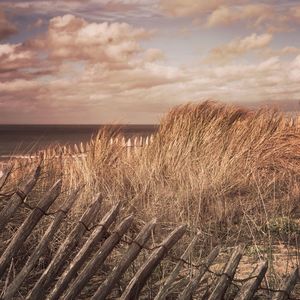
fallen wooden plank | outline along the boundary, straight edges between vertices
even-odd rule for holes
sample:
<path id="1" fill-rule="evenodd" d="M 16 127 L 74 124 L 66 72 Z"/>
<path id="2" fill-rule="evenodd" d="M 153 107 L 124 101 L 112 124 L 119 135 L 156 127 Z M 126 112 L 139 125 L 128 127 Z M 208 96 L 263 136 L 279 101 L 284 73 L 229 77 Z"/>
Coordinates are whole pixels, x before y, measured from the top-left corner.
<path id="1" fill-rule="evenodd" d="M 137 299 L 141 290 L 145 284 L 147 280 L 161 260 L 162 260 L 165 255 L 184 234 L 186 230 L 186 226 L 180 226 L 173 231 L 162 243 L 160 247 L 155 250 L 150 256 L 147 261 L 143 264 L 136 274 L 132 279 L 122 295 L 119 299 L 126 300 Z"/>

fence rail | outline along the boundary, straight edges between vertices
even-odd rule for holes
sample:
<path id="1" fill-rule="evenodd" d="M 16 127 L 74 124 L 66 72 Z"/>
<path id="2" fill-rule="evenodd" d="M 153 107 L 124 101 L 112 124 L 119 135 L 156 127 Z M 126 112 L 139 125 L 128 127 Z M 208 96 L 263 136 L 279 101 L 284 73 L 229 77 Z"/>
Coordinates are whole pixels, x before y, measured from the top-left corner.
<path id="1" fill-rule="evenodd" d="M 185 234 L 187 229 L 185 225 L 176 228 L 158 245 L 151 247 L 146 247 L 157 223 L 155 219 L 144 225 L 136 237 L 129 241 L 123 237 L 131 228 L 134 222 L 134 216 L 127 216 L 122 220 L 118 220 L 121 207 L 121 203 L 116 204 L 104 216 L 98 224 L 92 225 L 101 209 L 102 199 L 101 195 L 96 195 L 93 201 L 89 206 L 62 243 L 49 263 L 26 296 L 26 299 L 76 299 L 101 267 L 120 242 L 128 244 L 127 249 L 103 281 L 97 282 L 97 288 L 91 299 L 106 299 L 128 269 L 140 255 L 142 249 L 148 249 L 151 253 L 143 262 L 133 275 L 129 283 L 119 296 L 120 299 L 137 299 L 142 293 L 143 288 L 159 264 L 164 260 L 168 253 Z M 48 210 L 58 197 L 61 191 L 61 182 L 59 179 L 48 191 L 35 207 L 31 209 L 25 220 L 13 235 L 0 258 L 0 279 L 7 282 L 2 291 L 1 298 L 6 300 L 11 299 L 16 295 L 53 239 L 54 235 L 71 209 L 80 193 L 80 188 L 74 191 L 56 212 L 52 213 L 53 218 L 46 231 L 27 260 L 12 280 L 8 280 L 8 273 L 11 262 L 22 248 L 30 234 L 45 215 L 49 214 Z M 252 299 L 259 289 L 268 269 L 267 261 L 260 262 L 254 272 L 239 285 L 235 278 L 236 272 L 243 254 L 243 247 L 238 246 L 233 252 L 221 274 L 214 273 L 211 269 L 220 252 L 220 247 L 214 248 L 209 255 L 198 263 L 196 272 L 185 284 L 177 295 L 178 299 L 191 299 L 204 284 L 202 279 L 208 274 L 213 274 L 217 276 L 215 283 L 206 289 L 205 299 L 224 299 L 231 285 L 239 287 L 233 299 Z M 24 203 L 25 198 L 33 189 L 40 175 L 39 165 L 28 180 L 20 184 L 0 213 L 0 232 L 5 231 L 8 223 L 14 220 L 15 213 Z M 174 268 L 160 285 L 157 294 L 152 297 L 156 300 L 167 298 L 173 291 L 175 282 L 184 265 L 189 264 L 186 259 L 198 240 L 196 235 L 181 257 L 177 258 L 177 263 Z M 296 268 L 277 290 L 273 290 L 272 299 L 288 299 L 299 279 L 299 269 Z M 0 179 L 0 191 L 4 188 L 11 169 L 7 169 Z M 111 232 L 110 227 L 115 222 L 117 227 Z M 66 261 L 74 254 L 71 262 L 67 266 Z"/>

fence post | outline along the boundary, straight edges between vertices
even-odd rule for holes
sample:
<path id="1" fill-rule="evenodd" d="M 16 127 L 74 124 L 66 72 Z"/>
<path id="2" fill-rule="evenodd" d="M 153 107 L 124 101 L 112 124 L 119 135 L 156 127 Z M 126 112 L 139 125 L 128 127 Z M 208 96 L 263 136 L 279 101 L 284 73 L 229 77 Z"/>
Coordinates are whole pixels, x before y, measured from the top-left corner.
<path id="1" fill-rule="evenodd" d="M 8 178 L 11 173 L 13 166 L 12 164 L 8 165 L 7 165 L 4 169 L 2 174 L 0 178 L 0 192 L 1 190 L 5 184 Z"/>
<path id="2" fill-rule="evenodd" d="M 234 276 L 237 267 L 242 256 L 242 247 L 239 246 L 233 253 L 229 260 L 223 273 L 219 279 L 219 280 L 215 288 L 209 298 L 209 300 L 221 300 L 230 284 Z"/>
<path id="3" fill-rule="evenodd" d="M 5 271 L 11 259 L 17 252 L 27 238 L 29 236 L 33 229 L 48 209 L 58 196 L 60 192 L 61 186 L 61 180 L 58 180 L 47 193 L 43 198 L 37 205 L 19 228 L 13 237 L 7 248 L 5 250 L 0 259 L 0 279 Z"/>
<path id="4" fill-rule="evenodd" d="M 35 185 L 40 174 L 40 170 L 41 170 L 40 166 L 38 166 L 33 176 L 28 180 L 17 188 L 17 190 L 12 196 L 9 201 L 0 213 L 0 230 L 1 232 L 9 221 L 11 217 L 15 212 L 19 206 L 24 200 Z"/>
<path id="5" fill-rule="evenodd" d="M 132 146 L 132 142 L 131 139 L 130 137 L 127 141 L 126 145 L 127 149 L 127 158 L 129 158 L 131 154 L 133 144 Z"/>
<path id="6" fill-rule="evenodd" d="M 151 233 L 154 228 L 156 224 L 156 218 L 144 226 L 140 232 L 131 244 L 125 255 L 123 256 L 121 260 L 112 271 L 111 273 L 98 289 L 94 295 L 90 300 L 98 300 L 105 299 L 111 290 L 130 265 L 136 258 L 149 238 Z"/>
<path id="7" fill-rule="evenodd" d="M 120 202 L 116 205 L 104 216 L 99 225 L 92 233 L 84 245 L 73 260 L 69 266 L 64 272 L 56 284 L 48 299 L 49 300 L 59 299 L 61 295 L 65 290 L 71 281 L 77 274 L 79 270 L 97 245 L 104 237 L 108 229 L 115 219 L 120 209 Z"/>
<path id="8" fill-rule="evenodd" d="M 236 300 L 249 300 L 253 299 L 253 297 L 258 288 L 266 273 L 268 268 L 268 262 L 266 261 L 257 266 L 257 267 L 253 275 L 251 275 L 255 278 L 250 279 L 244 284 L 235 299 Z"/>
<path id="9" fill-rule="evenodd" d="M 132 279 L 124 292 L 120 298 L 120 300 L 126 300 L 137 299 L 141 290 L 145 284 L 147 280 L 153 271 L 165 255 L 173 246 L 184 234 L 186 230 L 186 226 L 180 226 L 173 231 L 162 243 L 160 247 L 153 252 L 145 263 L 141 267 L 136 274 Z"/>
<path id="10" fill-rule="evenodd" d="M 173 283 L 178 275 L 182 266 L 183 266 L 185 260 L 187 260 L 190 253 L 194 247 L 196 242 L 198 238 L 198 235 L 196 235 L 188 246 L 185 251 L 180 258 L 175 267 L 164 283 L 161 287 L 158 293 L 155 297 L 154 300 L 164 300 L 167 296 L 171 289 L 171 287 Z"/>
<path id="11" fill-rule="evenodd" d="M 42 297 L 49 286 L 55 279 L 57 274 L 63 266 L 75 247 L 76 247 L 83 236 L 85 232 L 89 230 L 88 228 L 98 213 L 101 203 L 101 198 L 99 193 L 95 198 L 94 202 L 88 207 L 83 215 L 77 224 L 73 229 L 59 248 L 56 253 L 54 257 L 33 288 L 31 292 L 27 295 L 26 299 L 31 300 L 35 299 L 38 300 Z"/>
<path id="12" fill-rule="evenodd" d="M 194 278 L 192 278 L 186 287 L 180 295 L 178 299 L 182 300 L 191 298 L 193 293 L 196 289 L 199 283 L 207 270 L 213 262 L 218 255 L 220 250 L 220 248 L 219 247 L 215 247 L 204 261 L 202 265 L 199 269 L 197 273 Z"/>
<path id="13" fill-rule="evenodd" d="M 84 146 L 82 142 L 80 144 L 80 152 L 83 153 L 85 152 Z"/>
<path id="14" fill-rule="evenodd" d="M 273 300 L 283 300 L 288 299 L 288 298 L 294 287 L 299 279 L 299 268 L 297 267 L 292 273 L 281 285 L 279 289 L 282 291 L 280 291 L 275 293 L 272 299 Z"/>
<path id="15" fill-rule="evenodd" d="M 111 252 L 116 245 L 118 244 L 122 237 L 129 228 L 133 220 L 133 216 L 130 216 L 123 220 L 123 221 L 118 227 L 116 231 L 110 235 L 110 236 L 104 243 L 78 276 L 74 282 L 67 291 L 63 298 L 65 300 L 73 300 L 81 291 L 89 280 L 103 263 L 107 257 Z"/>
<path id="16" fill-rule="evenodd" d="M 12 298 L 18 290 L 22 283 L 29 274 L 35 265 L 38 260 L 44 252 L 47 246 L 53 237 L 60 225 L 62 221 L 66 216 L 68 212 L 71 208 L 77 198 L 80 188 L 77 188 L 70 196 L 65 202 L 62 207 L 58 210 L 54 219 L 43 236 L 40 242 L 22 269 L 17 275 L 10 285 L 7 288 L 3 297 L 4 300 L 8 300 Z"/>

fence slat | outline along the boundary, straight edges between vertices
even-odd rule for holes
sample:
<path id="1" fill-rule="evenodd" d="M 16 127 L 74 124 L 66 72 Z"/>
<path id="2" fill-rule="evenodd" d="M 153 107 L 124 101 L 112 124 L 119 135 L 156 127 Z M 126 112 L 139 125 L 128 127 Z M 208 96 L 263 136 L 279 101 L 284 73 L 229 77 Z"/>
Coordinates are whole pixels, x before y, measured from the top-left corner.
<path id="1" fill-rule="evenodd" d="M 238 265 L 240 260 L 242 256 L 242 247 L 236 247 L 238 248 L 234 251 L 227 264 L 223 274 L 219 279 L 219 280 L 215 288 L 209 298 L 209 300 L 221 300 L 230 284 L 233 278 Z"/>
<path id="2" fill-rule="evenodd" d="M 98 289 L 94 295 L 90 300 L 98 300 L 105 299 L 108 294 L 109 294 L 111 290 L 130 265 L 136 258 L 149 238 L 151 233 L 156 225 L 156 218 L 144 226 L 140 232 L 130 246 L 126 253 L 108 277 Z"/>
<path id="3" fill-rule="evenodd" d="M 137 299 L 138 295 L 145 284 L 147 280 L 153 271 L 165 255 L 173 246 L 184 234 L 186 230 L 186 226 L 181 226 L 176 229 L 162 242 L 161 246 L 154 251 L 147 260 L 141 267 L 133 278 L 120 298 L 120 299 L 124 300 Z"/>
<path id="4" fill-rule="evenodd" d="M 74 144 L 74 148 L 75 154 L 79 154 L 80 152 L 78 147 L 77 144 Z"/>
<path id="5" fill-rule="evenodd" d="M 9 221 L 11 217 L 15 212 L 19 206 L 27 196 L 31 190 L 32 190 L 35 185 L 40 174 L 40 170 L 41 170 L 40 166 L 38 166 L 33 176 L 28 180 L 24 183 L 19 186 L 17 190 L 12 196 L 7 204 L 0 213 L 0 230 L 1 232 Z"/>
<path id="6" fill-rule="evenodd" d="M 80 151 L 81 153 L 85 153 L 85 151 L 83 143 L 81 141 L 79 148 L 80 146 Z"/>
<path id="7" fill-rule="evenodd" d="M 192 278 L 186 287 L 180 295 L 178 299 L 182 300 L 191 298 L 199 283 L 203 277 L 208 268 L 209 268 L 217 256 L 218 256 L 220 249 L 219 247 L 215 247 L 204 261 L 202 265 L 199 269 L 197 273 L 194 278 Z"/>
<path id="8" fill-rule="evenodd" d="M 158 293 L 155 297 L 154 300 L 161 300 L 165 299 L 168 294 L 169 292 L 170 294 L 171 287 L 173 283 L 178 275 L 183 265 L 185 260 L 187 260 L 190 253 L 194 247 L 196 242 L 198 239 L 198 235 L 196 235 L 188 246 L 187 248 L 180 258 L 175 267 L 164 283 L 161 287 Z"/>
<path id="9" fill-rule="evenodd" d="M 41 218 L 45 215 L 44 214 L 59 195 L 61 187 L 61 180 L 58 180 L 40 201 L 23 223 L 20 228 L 16 232 L 8 246 L 5 250 L 0 259 L 0 278 L 1 278 L 10 262 L 12 258 L 23 244 Z"/>
<path id="10" fill-rule="evenodd" d="M 68 268 L 67 268 L 59 279 L 51 293 L 48 299 L 50 300 L 59 299 L 60 295 L 64 292 L 71 280 L 76 276 L 78 271 L 92 252 L 96 245 L 102 240 L 108 229 L 118 215 L 121 206 L 120 202 L 116 205 L 104 216 L 99 225 L 92 233 L 89 238 L 73 260 L 70 264 Z"/>
<path id="11" fill-rule="evenodd" d="M 2 176 L 0 178 L 0 192 L 1 190 L 4 186 L 12 170 L 13 166 L 14 165 L 9 164 L 11 165 L 6 166 L 4 169 Z"/>
<path id="12" fill-rule="evenodd" d="M 38 300 L 42 298 L 45 294 L 49 286 L 54 280 L 60 270 L 63 266 L 67 259 L 74 249 L 78 244 L 86 231 L 88 230 L 88 226 L 91 224 L 98 213 L 101 205 L 101 197 L 99 193 L 95 199 L 95 200 L 86 210 L 84 214 L 76 225 L 59 248 L 56 253 L 54 257 L 33 288 L 31 292 L 27 295 L 26 299 L 34 300 L 34 299 Z"/>
<path id="13" fill-rule="evenodd" d="M 299 268 L 296 268 L 292 273 L 281 285 L 279 289 L 280 290 L 281 290 L 280 292 L 276 292 L 273 297 L 272 300 L 283 300 L 288 299 L 288 298 L 294 287 L 299 279 Z"/>
<path id="14" fill-rule="evenodd" d="M 253 297 L 258 288 L 266 273 L 268 268 L 268 262 L 266 261 L 258 265 L 253 275 L 254 278 L 251 279 L 244 284 L 235 299 L 236 300 L 251 300 Z"/>
<path id="15" fill-rule="evenodd" d="M 49 227 L 43 236 L 40 242 L 28 260 L 25 265 L 12 282 L 8 287 L 3 297 L 4 300 L 8 300 L 12 298 L 18 290 L 21 285 L 27 276 L 33 268 L 38 260 L 44 252 L 49 242 L 53 237 L 60 225 L 62 221 L 66 216 L 66 215 L 71 208 L 78 196 L 80 188 L 77 188 L 65 202 L 62 207 L 57 213 L 54 219 Z"/>
<path id="16" fill-rule="evenodd" d="M 122 237 L 129 228 L 133 220 L 133 216 L 130 216 L 123 220 L 123 221 L 118 227 L 116 231 L 110 235 L 110 236 L 104 243 L 78 276 L 74 282 L 67 291 L 65 296 L 62 298 L 65 300 L 73 300 L 81 291 L 87 283 L 88 281 L 96 272 L 116 245 L 118 244 Z"/>

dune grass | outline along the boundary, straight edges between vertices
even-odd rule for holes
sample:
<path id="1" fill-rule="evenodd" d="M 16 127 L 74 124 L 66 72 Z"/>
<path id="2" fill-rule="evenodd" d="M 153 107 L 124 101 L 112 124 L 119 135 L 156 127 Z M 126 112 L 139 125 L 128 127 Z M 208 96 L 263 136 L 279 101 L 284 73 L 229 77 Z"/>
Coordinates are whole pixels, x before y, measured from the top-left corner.
<path id="1" fill-rule="evenodd" d="M 136 214 L 136 218 L 146 221 L 155 216 L 161 223 L 172 224 L 185 223 L 194 231 L 206 231 L 211 228 L 226 232 L 237 225 L 242 227 L 240 234 L 244 233 L 249 237 L 249 226 L 255 228 L 269 228 L 268 224 L 273 218 L 292 217 L 297 212 L 299 195 L 300 155 L 300 130 L 288 124 L 286 117 L 281 113 L 267 109 L 255 111 L 250 111 L 236 107 L 213 102 L 205 102 L 201 104 L 189 104 L 173 108 L 162 120 L 158 131 L 149 145 L 140 148 L 130 149 L 121 144 L 121 136 L 107 128 L 101 131 L 92 141 L 86 157 L 63 156 L 59 159 L 46 158 L 43 164 L 43 172 L 45 179 L 41 180 L 37 190 L 43 191 L 59 177 L 63 177 L 63 190 L 68 191 L 82 184 L 86 185 L 76 206 L 76 212 L 81 213 L 96 192 L 100 192 L 109 204 L 122 200 L 126 213 L 132 212 Z M 20 165 L 14 176 L 15 184 L 24 174 L 24 167 L 19 160 Z M 118 136 L 120 143 L 110 144 L 110 138 Z"/>
<path id="2" fill-rule="evenodd" d="M 84 184 L 84 188 L 73 210 L 68 224 L 80 216 L 95 194 L 100 192 L 104 199 L 104 211 L 120 200 L 123 206 L 122 215 L 127 215 L 132 212 L 138 225 L 156 217 L 161 228 L 173 228 L 179 224 L 187 224 L 191 234 L 198 233 L 201 247 L 209 249 L 218 243 L 229 247 L 239 243 L 244 243 L 254 248 L 256 254 L 261 255 L 264 249 L 276 244 L 287 244 L 297 246 L 297 236 L 300 231 L 299 223 L 300 130 L 289 122 L 284 114 L 268 109 L 254 111 L 215 102 L 205 102 L 200 104 L 188 104 L 173 108 L 161 121 L 159 128 L 150 144 L 142 147 L 129 149 L 121 143 L 122 135 L 107 128 L 103 130 L 91 141 L 89 150 L 85 156 L 70 156 L 62 155 L 60 159 L 48 156 L 42 163 L 42 177 L 28 201 L 33 203 L 55 180 L 62 177 L 63 184 L 61 200 L 75 187 Z M 30 167 L 20 160 L 15 162 L 16 167 L 8 186 L 12 190 L 28 171 Z M 57 245 L 61 241 L 68 229 L 67 224 L 57 237 Z M 119 142 L 111 144 L 110 139 L 118 137 Z M 37 235 L 44 230 L 39 229 Z M 61 205 L 58 200 L 56 206 Z M 183 242 L 182 249 L 186 246 Z"/>

